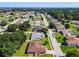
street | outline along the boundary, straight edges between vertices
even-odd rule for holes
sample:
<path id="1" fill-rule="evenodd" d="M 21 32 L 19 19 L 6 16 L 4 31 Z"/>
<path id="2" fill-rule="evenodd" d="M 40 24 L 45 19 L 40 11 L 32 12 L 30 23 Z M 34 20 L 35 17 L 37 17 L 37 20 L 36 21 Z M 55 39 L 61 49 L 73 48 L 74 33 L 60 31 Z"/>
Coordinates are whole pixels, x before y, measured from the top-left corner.
<path id="1" fill-rule="evenodd" d="M 61 49 L 60 48 L 56 40 L 52 35 L 52 33 L 53 33 L 51 29 L 48 29 L 48 34 L 51 40 L 52 45 L 54 49 L 55 54 L 57 57 L 61 56 L 65 56 Z"/>
<path id="2" fill-rule="evenodd" d="M 52 45 L 54 49 L 55 54 L 57 57 L 61 56 L 65 56 L 61 49 L 60 48 L 60 47 L 57 42 L 55 37 L 52 36 L 53 32 L 52 30 L 48 28 L 48 35 L 50 38 Z M 49 25 L 48 24 L 48 23 L 44 15 L 42 13 L 42 16 L 44 20 L 45 24 Z M 53 55 L 53 52 L 52 53 Z"/>

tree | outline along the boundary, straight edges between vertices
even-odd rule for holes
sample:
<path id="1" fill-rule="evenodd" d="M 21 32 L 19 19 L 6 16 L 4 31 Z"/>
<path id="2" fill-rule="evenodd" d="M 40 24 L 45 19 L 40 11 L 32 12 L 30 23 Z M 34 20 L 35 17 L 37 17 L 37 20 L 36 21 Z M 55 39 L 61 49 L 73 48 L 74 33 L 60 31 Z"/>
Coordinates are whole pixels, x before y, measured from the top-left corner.
<path id="1" fill-rule="evenodd" d="M 12 55 L 15 51 L 16 50 L 21 47 L 21 46 L 23 43 L 24 41 L 25 43 L 26 37 L 24 33 L 25 32 L 19 31 L 15 31 L 17 32 L 6 32 L 0 35 L 0 57 L 4 57 L 2 56 L 6 57 L 4 56 L 8 57 Z"/>
<path id="2" fill-rule="evenodd" d="M 55 28 L 55 26 L 51 21 L 49 24 L 49 28 Z"/>
<path id="3" fill-rule="evenodd" d="M 14 19 L 13 18 L 9 18 L 9 21 L 13 21 Z"/>
<path id="4" fill-rule="evenodd" d="M 78 49 L 74 49 L 74 50 L 67 52 L 66 56 L 69 57 L 79 57 L 79 53 Z"/>
<path id="5" fill-rule="evenodd" d="M 41 27 L 40 32 L 43 32 L 45 35 L 48 30 L 47 28 L 46 28 L 42 28 Z"/>
<path id="6" fill-rule="evenodd" d="M 73 18 L 73 16 L 69 14 L 67 14 L 66 17 L 67 20 L 72 20 Z"/>
<path id="7" fill-rule="evenodd" d="M 10 15 L 14 15 L 13 11 L 12 13 L 11 11 Z"/>
<path id="8" fill-rule="evenodd" d="M 7 25 L 7 21 L 6 20 L 2 20 L 0 24 L 2 26 L 6 26 Z"/>
<path id="9" fill-rule="evenodd" d="M 9 24 L 7 31 L 12 32 L 16 31 L 17 25 L 15 24 L 11 24 L 10 26 Z"/>
<path id="10" fill-rule="evenodd" d="M 71 27 L 70 26 L 69 24 L 65 24 L 65 28 L 67 29 Z"/>
<path id="11" fill-rule="evenodd" d="M 78 26 L 77 31 L 79 31 L 79 27 Z"/>
<path id="12" fill-rule="evenodd" d="M 39 31 L 44 33 L 45 35 L 45 37 L 47 37 L 47 33 L 48 29 L 46 28 L 41 28 Z"/>
<path id="13" fill-rule="evenodd" d="M 25 22 L 22 23 L 24 24 L 19 25 L 19 29 L 23 31 L 25 31 L 32 26 L 29 24 L 29 21 L 25 21 Z"/>

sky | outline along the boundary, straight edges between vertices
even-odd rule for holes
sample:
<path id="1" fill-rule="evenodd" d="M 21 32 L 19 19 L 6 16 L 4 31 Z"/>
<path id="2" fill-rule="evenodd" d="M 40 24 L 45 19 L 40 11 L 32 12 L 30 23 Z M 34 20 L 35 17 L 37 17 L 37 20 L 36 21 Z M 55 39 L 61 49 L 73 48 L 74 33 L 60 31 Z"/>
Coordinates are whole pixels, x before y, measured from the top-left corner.
<path id="1" fill-rule="evenodd" d="M 74 8 L 79 8 L 79 2 L 0 2 L 0 7 L 47 7 L 60 8 L 71 8 L 69 7 Z"/>

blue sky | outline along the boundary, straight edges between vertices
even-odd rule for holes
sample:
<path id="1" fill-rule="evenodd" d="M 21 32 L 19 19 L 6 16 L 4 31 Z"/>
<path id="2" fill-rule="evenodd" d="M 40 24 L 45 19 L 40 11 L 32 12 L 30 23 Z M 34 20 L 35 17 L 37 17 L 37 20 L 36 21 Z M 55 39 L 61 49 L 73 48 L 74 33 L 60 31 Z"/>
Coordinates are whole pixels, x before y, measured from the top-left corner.
<path id="1" fill-rule="evenodd" d="M 53 7 L 58 8 L 56 7 L 60 8 L 61 7 L 66 7 L 64 8 L 69 7 L 73 7 L 71 8 L 76 7 L 74 8 L 79 7 L 79 2 L 0 2 L 0 7 Z"/>

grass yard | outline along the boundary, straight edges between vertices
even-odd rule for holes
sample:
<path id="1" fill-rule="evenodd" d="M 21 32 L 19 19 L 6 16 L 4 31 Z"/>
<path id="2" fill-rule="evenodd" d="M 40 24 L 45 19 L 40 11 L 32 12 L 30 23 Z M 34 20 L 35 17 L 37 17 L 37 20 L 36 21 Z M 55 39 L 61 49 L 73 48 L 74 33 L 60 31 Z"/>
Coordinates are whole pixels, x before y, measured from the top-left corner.
<path id="1" fill-rule="evenodd" d="M 25 33 L 27 40 L 30 40 L 30 37 L 31 33 Z"/>
<path id="2" fill-rule="evenodd" d="M 67 24 L 70 24 L 70 28 L 75 32 L 79 32 L 77 29 L 78 28 L 75 28 L 76 25 L 75 24 L 71 22 L 69 22 L 65 23 L 65 24 L 69 23 Z"/>
<path id="3" fill-rule="evenodd" d="M 51 54 L 41 54 L 37 57 L 53 57 L 53 55 Z"/>
<path id="4" fill-rule="evenodd" d="M 52 43 L 49 43 L 48 37 L 43 37 L 41 40 L 41 41 L 45 47 L 47 47 L 48 50 L 51 50 L 51 46 L 49 45 Z"/>
<path id="5" fill-rule="evenodd" d="M 26 32 L 32 32 L 32 28 L 29 28 L 29 30 L 28 28 Z"/>
<path id="6" fill-rule="evenodd" d="M 75 28 L 76 25 L 72 23 L 70 23 L 70 27 L 72 30 L 77 32 L 77 28 Z"/>
<path id="7" fill-rule="evenodd" d="M 24 42 L 20 49 L 16 50 L 16 53 L 13 54 L 13 56 L 29 56 L 27 57 L 32 56 L 34 55 L 30 54 L 25 54 L 25 51 L 28 43 L 26 42 Z"/>
<path id="8" fill-rule="evenodd" d="M 54 34 L 58 43 L 59 43 L 63 42 L 64 36 L 57 32 L 54 32 Z"/>
<path id="9" fill-rule="evenodd" d="M 1 17 L 0 20 L 4 20 L 10 18 L 12 16 L 8 15 L 10 16 Z"/>
<path id="10" fill-rule="evenodd" d="M 79 30 L 77 30 L 77 28 L 73 26 L 77 26 L 74 24 L 70 24 L 70 28 L 74 31 L 75 34 L 79 35 Z"/>
<path id="11" fill-rule="evenodd" d="M 26 37 L 29 41 L 30 39 L 30 37 L 32 30 L 31 28 L 26 31 L 25 32 Z"/>
<path id="12" fill-rule="evenodd" d="M 73 50 L 74 49 L 78 47 L 72 46 L 62 46 L 60 47 L 63 52 L 66 53 L 69 51 Z"/>
<path id="13" fill-rule="evenodd" d="M 32 25 L 34 24 L 34 20 L 33 22 L 31 18 L 29 23 Z"/>

